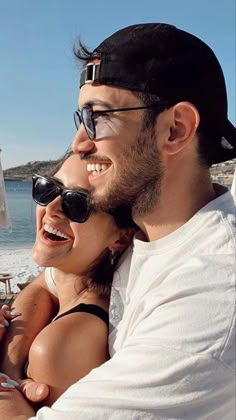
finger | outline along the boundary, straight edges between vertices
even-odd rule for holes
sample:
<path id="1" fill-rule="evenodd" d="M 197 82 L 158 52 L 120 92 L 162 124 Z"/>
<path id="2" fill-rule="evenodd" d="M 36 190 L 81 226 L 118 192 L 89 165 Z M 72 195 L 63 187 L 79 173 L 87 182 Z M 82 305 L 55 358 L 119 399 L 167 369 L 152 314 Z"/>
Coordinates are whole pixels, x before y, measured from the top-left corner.
<path id="1" fill-rule="evenodd" d="M 6 326 L 5 319 L 6 321 L 5 315 L 1 310 L 0 312 L 0 323 L 5 327 Z"/>
<path id="2" fill-rule="evenodd" d="M 0 373 L 0 378 L 9 379 L 9 376 L 1 372 Z"/>
<path id="3" fill-rule="evenodd" d="M 0 320 L 0 329 L 4 329 L 6 326 L 5 320 L 6 319 L 2 318 Z"/>
<path id="4" fill-rule="evenodd" d="M 21 313 L 20 312 L 10 308 L 8 305 L 3 305 L 0 312 L 5 317 L 9 320 L 13 319 L 21 315 L 23 314 Z"/>
<path id="5" fill-rule="evenodd" d="M 3 306 L 2 304 L 1 310 L 6 311 L 10 311 L 10 307 L 8 305 L 4 304 Z"/>
<path id="6" fill-rule="evenodd" d="M 9 376 L 3 373 L 0 373 L 0 388 L 3 388 L 4 390 L 9 389 L 14 389 L 18 387 L 20 385 L 16 381 L 10 378 L 9 377 Z"/>
<path id="7" fill-rule="evenodd" d="M 4 316 L 1 312 L 0 314 L 0 329 L 2 329 L 6 327 L 9 327 L 10 324 L 9 323 L 12 319 L 16 318 L 16 316 L 12 317 L 14 316 L 6 316 L 6 315 Z M 17 316 L 19 316 L 18 314 Z"/>
<path id="8" fill-rule="evenodd" d="M 48 385 L 35 382 L 31 380 L 23 380 L 20 385 L 20 389 L 23 394 L 26 398 L 32 402 L 38 402 L 42 401 L 48 396 L 49 392 L 49 390 Z"/>

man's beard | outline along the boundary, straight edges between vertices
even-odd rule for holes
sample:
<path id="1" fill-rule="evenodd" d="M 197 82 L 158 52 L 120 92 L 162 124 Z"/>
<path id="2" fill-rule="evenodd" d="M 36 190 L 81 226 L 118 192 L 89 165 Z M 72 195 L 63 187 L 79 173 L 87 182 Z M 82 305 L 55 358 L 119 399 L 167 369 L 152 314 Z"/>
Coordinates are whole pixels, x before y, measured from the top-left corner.
<path id="1" fill-rule="evenodd" d="M 125 151 L 122 156 L 117 162 L 117 166 L 119 173 L 117 177 L 107 189 L 106 193 L 100 196 L 96 193 L 96 189 L 91 186 L 91 204 L 95 210 L 101 210 L 107 212 L 121 208 L 131 209 L 132 215 L 135 219 L 146 215 L 157 205 L 160 196 L 163 171 L 159 151 L 157 145 L 157 141 L 153 130 L 142 129 L 133 143 L 130 148 Z"/>

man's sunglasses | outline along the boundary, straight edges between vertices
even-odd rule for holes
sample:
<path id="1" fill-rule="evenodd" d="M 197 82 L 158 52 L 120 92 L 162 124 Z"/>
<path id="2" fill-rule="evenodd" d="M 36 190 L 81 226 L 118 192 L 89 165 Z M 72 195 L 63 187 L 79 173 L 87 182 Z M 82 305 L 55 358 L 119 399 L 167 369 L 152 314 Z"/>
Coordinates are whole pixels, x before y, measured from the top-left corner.
<path id="1" fill-rule="evenodd" d="M 42 206 L 46 206 L 59 196 L 61 196 L 61 206 L 64 213 L 70 220 L 79 223 L 84 223 L 88 218 L 91 212 L 89 201 L 89 195 L 87 191 L 82 189 L 72 190 L 64 188 L 63 184 L 53 178 L 49 177 L 44 177 L 40 175 L 34 174 L 32 177 L 33 184 L 32 185 L 32 192 L 33 200 L 38 204 Z"/>
<path id="2" fill-rule="evenodd" d="M 82 123 L 90 140 L 96 140 L 96 129 L 95 120 L 97 116 L 106 115 L 107 113 L 122 112 L 137 110 L 140 110 L 157 107 L 161 113 L 168 105 L 167 101 L 160 101 L 160 102 L 146 106 L 135 107 L 114 109 L 100 110 L 93 111 L 90 105 L 86 105 L 80 110 L 76 110 L 74 113 L 74 120 L 77 131 Z"/>

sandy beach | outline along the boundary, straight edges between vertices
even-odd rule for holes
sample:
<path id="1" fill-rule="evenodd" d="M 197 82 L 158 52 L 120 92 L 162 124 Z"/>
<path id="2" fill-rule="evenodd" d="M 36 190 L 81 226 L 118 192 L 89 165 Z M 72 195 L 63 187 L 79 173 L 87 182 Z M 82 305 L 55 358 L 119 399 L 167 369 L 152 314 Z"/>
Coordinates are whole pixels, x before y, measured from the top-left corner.
<path id="1" fill-rule="evenodd" d="M 11 280 L 11 286 L 12 292 L 16 293 L 20 291 L 18 287 L 17 288 L 17 283 L 23 283 L 31 279 L 39 274 L 42 269 L 32 260 L 31 253 L 31 248 L 19 248 L 15 249 L 14 248 L 10 249 L 0 249 L 0 272 L 9 273 L 14 276 Z M 5 292 L 5 287 L 3 283 L 0 283 L 0 293 Z"/>

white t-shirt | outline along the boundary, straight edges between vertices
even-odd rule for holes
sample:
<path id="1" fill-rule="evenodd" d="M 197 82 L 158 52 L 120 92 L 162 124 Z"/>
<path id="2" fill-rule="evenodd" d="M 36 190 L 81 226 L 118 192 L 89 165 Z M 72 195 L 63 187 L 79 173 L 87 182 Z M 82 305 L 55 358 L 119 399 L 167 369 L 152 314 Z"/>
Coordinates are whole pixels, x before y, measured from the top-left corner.
<path id="1" fill-rule="evenodd" d="M 226 192 L 203 208 L 184 225 L 174 232 L 158 241 L 144 242 L 138 234 L 134 241 L 133 248 L 128 251 L 125 259 L 119 268 L 114 278 L 110 309 L 110 321 L 112 325 L 109 340 L 111 359 L 72 386 L 49 408 L 40 409 L 35 418 L 42 420 L 82 419 L 91 420 L 136 420 L 140 419 L 235 420 L 235 235 L 235 206 L 231 192 Z"/>

